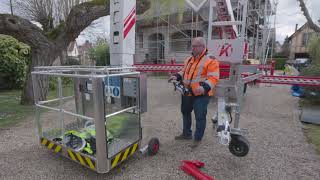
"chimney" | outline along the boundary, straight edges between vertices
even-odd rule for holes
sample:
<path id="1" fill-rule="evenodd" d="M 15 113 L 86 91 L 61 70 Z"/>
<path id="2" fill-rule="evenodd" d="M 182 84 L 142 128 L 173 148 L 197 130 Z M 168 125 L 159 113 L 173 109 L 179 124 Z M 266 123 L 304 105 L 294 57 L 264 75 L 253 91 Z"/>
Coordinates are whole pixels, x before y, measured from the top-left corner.
<path id="1" fill-rule="evenodd" d="M 298 29 L 298 24 L 296 24 L 295 31 L 295 33 Z"/>

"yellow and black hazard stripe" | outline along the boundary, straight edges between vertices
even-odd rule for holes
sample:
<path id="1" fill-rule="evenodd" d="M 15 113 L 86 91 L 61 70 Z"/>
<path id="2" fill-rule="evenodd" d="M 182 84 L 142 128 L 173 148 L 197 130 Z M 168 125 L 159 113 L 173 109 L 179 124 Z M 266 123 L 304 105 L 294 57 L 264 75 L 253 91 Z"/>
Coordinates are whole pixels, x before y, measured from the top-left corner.
<path id="1" fill-rule="evenodd" d="M 56 153 L 62 152 L 61 151 L 62 148 L 61 145 L 56 144 L 53 142 L 44 138 L 41 138 L 40 143 L 41 141 L 41 144 L 45 146 L 49 149 L 54 151 Z"/>
<path id="2" fill-rule="evenodd" d="M 75 161 L 81 164 L 82 165 L 87 167 L 93 170 L 97 170 L 96 169 L 95 161 L 87 156 L 82 155 L 81 153 L 72 151 L 71 149 L 67 149 L 68 155 L 68 157 L 74 161 Z"/>
<path id="3" fill-rule="evenodd" d="M 111 164 L 111 168 L 113 168 L 117 166 L 119 164 L 131 156 L 137 151 L 138 147 L 138 143 L 135 143 L 135 144 L 127 148 L 119 153 L 112 159 Z"/>

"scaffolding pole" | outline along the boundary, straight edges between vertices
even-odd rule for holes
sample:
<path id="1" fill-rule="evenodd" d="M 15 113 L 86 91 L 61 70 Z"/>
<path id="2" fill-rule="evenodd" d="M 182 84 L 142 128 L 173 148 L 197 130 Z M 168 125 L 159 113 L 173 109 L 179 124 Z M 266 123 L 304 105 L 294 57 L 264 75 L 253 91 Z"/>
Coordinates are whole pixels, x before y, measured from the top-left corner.
<path id="1" fill-rule="evenodd" d="M 277 0 L 275 3 L 275 12 L 274 23 L 273 28 L 274 26 L 275 36 L 276 34 L 276 26 L 277 12 L 277 5 L 278 7 L 279 0 Z M 271 52 L 271 59 L 273 59 L 274 47 L 275 42 L 275 38 L 273 38 L 273 40 Z"/>

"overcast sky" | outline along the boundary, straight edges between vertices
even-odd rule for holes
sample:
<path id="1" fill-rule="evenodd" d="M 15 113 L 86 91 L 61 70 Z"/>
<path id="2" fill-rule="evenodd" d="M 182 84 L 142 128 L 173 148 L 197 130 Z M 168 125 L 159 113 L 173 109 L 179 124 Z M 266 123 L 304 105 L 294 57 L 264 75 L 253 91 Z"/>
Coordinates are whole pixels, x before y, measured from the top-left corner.
<path id="1" fill-rule="evenodd" d="M 279 0 L 279 4 L 278 7 L 276 24 L 277 32 L 277 40 L 281 42 L 282 43 L 287 34 L 289 36 L 294 32 L 295 28 L 295 24 L 298 24 L 300 28 L 306 21 L 306 20 L 301 11 L 297 0 Z M 306 3 L 310 13 L 316 23 L 319 18 L 320 20 L 320 0 L 305 0 Z"/>
<path id="2" fill-rule="evenodd" d="M 297 0 L 279 0 L 277 15 L 276 25 L 277 33 L 277 40 L 282 43 L 287 34 L 289 36 L 294 32 L 295 28 L 295 24 L 298 24 L 300 28 L 306 21 L 306 20 L 301 11 L 298 4 Z M 81 45 L 85 40 L 85 36 L 93 38 L 94 34 L 96 33 L 100 35 L 105 36 L 109 39 L 108 34 L 109 36 L 109 28 L 110 22 L 109 17 L 105 17 L 97 20 L 97 24 L 95 28 L 88 29 L 89 33 L 87 32 L 82 33 L 81 37 L 77 40 Z M 315 21 L 320 18 L 320 0 L 305 0 L 311 15 Z M 9 0 L 0 0 L 0 13 L 6 13 L 10 12 L 10 8 L 6 5 Z M 275 17 L 271 17 L 272 21 Z"/>

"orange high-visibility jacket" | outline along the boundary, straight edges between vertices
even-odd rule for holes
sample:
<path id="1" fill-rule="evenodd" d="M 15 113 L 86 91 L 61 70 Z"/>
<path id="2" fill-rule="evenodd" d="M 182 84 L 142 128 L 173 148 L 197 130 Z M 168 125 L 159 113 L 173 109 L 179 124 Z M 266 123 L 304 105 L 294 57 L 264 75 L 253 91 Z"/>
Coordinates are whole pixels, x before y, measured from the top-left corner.
<path id="1" fill-rule="evenodd" d="M 184 86 L 188 88 L 191 88 L 194 95 L 196 96 L 203 95 L 194 93 L 197 88 L 201 85 L 203 86 L 205 90 L 208 90 L 208 95 L 211 96 L 213 95 L 213 91 L 219 80 L 219 63 L 217 60 L 210 56 L 206 55 L 207 51 L 206 49 L 197 59 L 193 56 L 185 60 L 183 70 L 177 73 L 181 76 Z"/>

